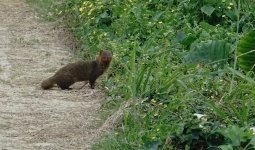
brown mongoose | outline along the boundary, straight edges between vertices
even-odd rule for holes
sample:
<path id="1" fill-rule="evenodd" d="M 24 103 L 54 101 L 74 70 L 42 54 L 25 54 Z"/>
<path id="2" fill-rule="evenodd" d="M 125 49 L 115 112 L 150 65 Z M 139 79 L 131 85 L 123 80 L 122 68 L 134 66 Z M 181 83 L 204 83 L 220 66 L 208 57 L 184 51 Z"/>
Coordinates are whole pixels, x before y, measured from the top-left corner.
<path id="1" fill-rule="evenodd" d="M 67 64 L 67 65 L 61 68 L 51 77 L 45 80 L 41 83 L 41 87 L 46 90 L 51 88 L 56 84 L 62 89 L 70 89 L 69 86 L 79 81 L 87 81 L 88 79 L 91 88 L 94 89 L 96 79 L 106 71 L 109 66 L 112 59 L 112 52 L 108 50 L 101 50 L 99 56 L 96 60 L 90 61 L 78 61 L 74 63 Z"/>

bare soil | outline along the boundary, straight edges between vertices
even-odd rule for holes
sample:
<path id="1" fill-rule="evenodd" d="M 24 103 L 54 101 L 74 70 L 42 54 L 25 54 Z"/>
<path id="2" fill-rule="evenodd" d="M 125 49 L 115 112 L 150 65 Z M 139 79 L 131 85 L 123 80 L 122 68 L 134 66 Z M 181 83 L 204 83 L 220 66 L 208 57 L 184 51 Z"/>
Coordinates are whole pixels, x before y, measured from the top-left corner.
<path id="1" fill-rule="evenodd" d="M 69 47 L 64 44 L 66 36 L 59 37 L 61 30 L 56 29 L 56 23 L 49 23 L 39 18 L 37 13 L 21 0 L 0 0 L 0 150 L 83 150 L 90 149 L 90 145 L 98 136 L 98 128 L 102 122 L 97 115 L 103 98 L 101 90 L 97 87 L 93 90 L 87 85 L 81 89 L 83 84 L 79 83 L 74 85 L 72 90 L 62 90 L 56 87 L 51 90 L 41 90 L 40 85 L 41 81 L 53 75 L 56 70 L 62 66 L 74 60 L 72 52 Z"/>

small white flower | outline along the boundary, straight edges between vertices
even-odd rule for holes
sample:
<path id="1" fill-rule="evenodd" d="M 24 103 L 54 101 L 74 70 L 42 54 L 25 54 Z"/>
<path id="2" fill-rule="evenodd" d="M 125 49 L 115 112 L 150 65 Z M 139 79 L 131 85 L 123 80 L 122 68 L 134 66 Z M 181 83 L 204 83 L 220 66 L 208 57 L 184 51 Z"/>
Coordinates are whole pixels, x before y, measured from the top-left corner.
<path id="1" fill-rule="evenodd" d="M 207 115 L 195 113 L 196 114 L 192 114 L 195 116 L 199 119 L 201 119 L 203 117 L 207 116 Z"/>
<path id="2" fill-rule="evenodd" d="M 255 127 L 251 127 L 250 130 L 252 130 L 253 134 L 255 134 Z"/>
<path id="3" fill-rule="evenodd" d="M 205 127 L 201 124 L 199 124 L 199 127 L 201 128 Z"/>

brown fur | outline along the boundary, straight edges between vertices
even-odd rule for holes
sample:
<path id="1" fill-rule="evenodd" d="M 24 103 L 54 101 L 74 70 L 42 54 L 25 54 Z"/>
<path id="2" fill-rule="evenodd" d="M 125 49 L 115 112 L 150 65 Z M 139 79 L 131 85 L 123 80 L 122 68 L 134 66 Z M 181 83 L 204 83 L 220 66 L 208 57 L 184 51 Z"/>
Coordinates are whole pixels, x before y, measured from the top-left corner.
<path id="1" fill-rule="evenodd" d="M 93 61 L 78 61 L 74 63 L 67 64 L 67 65 L 61 68 L 51 77 L 45 80 L 41 83 L 41 87 L 46 90 L 51 88 L 56 84 L 62 89 L 69 89 L 69 86 L 79 81 L 87 81 L 88 79 L 91 88 L 93 89 L 94 88 L 96 79 L 106 71 L 109 66 L 112 59 L 112 52 L 107 50 L 103 50 L 102 52 L 101 50 L 98 59 Z"/>

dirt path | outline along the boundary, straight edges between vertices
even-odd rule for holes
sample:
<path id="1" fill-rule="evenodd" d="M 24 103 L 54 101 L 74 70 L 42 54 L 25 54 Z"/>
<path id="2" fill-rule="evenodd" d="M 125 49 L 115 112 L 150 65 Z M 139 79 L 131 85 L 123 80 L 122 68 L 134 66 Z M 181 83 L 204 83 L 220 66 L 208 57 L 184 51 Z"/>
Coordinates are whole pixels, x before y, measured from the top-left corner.
<path id="1" fill-rule="evenodd" d="M 72 55 L 69 49 L 60 41 L 65 37 L 61 38 L 57 37 L 59 31 L 55 29 L 53 23 L 46 23 L 36 16 L 37 14 L 21 0 L 0 0 L 0 150 L 34 150 L 43 149 L 58 150 L 80 150 L 89 149 L 89 146 L 96 137 L 97 127 L 101 120 L 96 116 L 103 95 L 99 89 L 91 90 L 86 86 L 80 90 L 81 84 L 74 85 L 74 89 L 69 91 L 65 91 L 55 88 L 52 90 L 44 91 L 40 89 L 40 82 L 44 79 L 50 76 L 61 66 L 71 61 Z"/>

